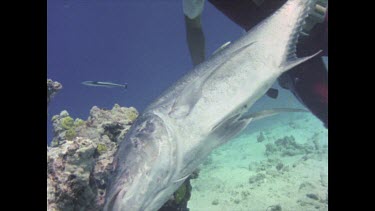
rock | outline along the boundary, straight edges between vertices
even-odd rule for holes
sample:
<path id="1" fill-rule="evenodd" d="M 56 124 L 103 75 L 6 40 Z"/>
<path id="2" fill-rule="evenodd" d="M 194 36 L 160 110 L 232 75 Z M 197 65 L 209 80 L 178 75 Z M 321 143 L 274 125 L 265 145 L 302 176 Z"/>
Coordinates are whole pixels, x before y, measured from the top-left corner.
<path id="1" fill-rule="evenodd" d="M 269 156 L 276 153 L 278 150 L 275 145 L 276 144 L 271 143 L 267 143 L 269 144 L 266 144 L 266 153 L 265 151 L 266 156 Z"/>
<path id="2" fill-rule="evenodd" d="M 261 133 L 257 136 L 257 142 L 262 142 L 266 139 L 265 138 L 263 134 L 263 132 L 259 132 Z"/>
<path id="3" fill-rule="evenodd" d="M 257 183 L 262 183 L 264 180 L 266 176 L 264 175 L 266 174 L 260 173 L 256 174 L 256 175 L 249 178 L 249 182 L 250 184 Z"/>
<path id="4" fill-rule="evenodd" d="M 299 205 L 304 207 L 303 211 L 304 210 L 310 210 L 317 209 L 324 210 L 326 209 L 328 205 L 323 198 L 325 197 L 320 197 L 319 192 L 319 188 L 316 187 L 316 186 L 309 182 L 303 182 L 299 187 L 299 191 L 300 196 L 297 202 Z"/>
<path id="5" fill-rule="evenodd" d="M 247 199 L 250 194 L 250 192 L 248 191 L 242 191 L 241 194 L 242 199 L 245 200 Z"/>
<path id="6" fill-rule="evenodd" d="M 50 148 L 47 154 L 47 210 L 72 210 L 79 209 L 84 207 L 89 208 L 97 208 L 94 206 L 90 206 L 95 204 L 95 199 L 97 190 L 95 186 L 89 185 L 91 172 L 94 167 L 95 163 L 93 156 L 94 155 L 96 146 L 91 140 L 83 138 L 78 138 L 74 141 L 67 141 L 59 147 L 54 147 Z"/>
<path id="7" fill-rule="evenodd" d="M 276 146 L 281 147 L 287 149 L 301 149 L 303 148 L 302 145 L 296 143 L 294 136 L 286 136 L 283 138 L 277 139 L 275 142 L 275 144 Z"/>
<path id="8" fill-rule="evenodd" d="M 280 162 L 280 164 L 279 162 L 276 166 L 276 168 L 279 172 L 284 166 L 284 164 Z"/>
<path id="9" fill-rule="evenodd" d="M 304 182 L 302 183 L 301 183 L 299 187 L 299 191 L 307 191 L 314 190 L 316 188 L 312 183 L 308 182 Z"/>
<path id="10" fill-rule="evenodd" d="M 280 205 L 271 205 L 273 206 L 269 206 L 266 210 L 267 211 L 282 211 L 282 209 Z"/>
<path id="11" fill-rule="evenodd" d="M 312 210 L 317 209 L 326 210 L 328 208 L 327 204 L 321 203 L 318 201 L 308 198 L 304 199 L 301 199 L 297 200 L 297 203 L 301 206 L 305 208 L 302 210 Z"/>
<path id="12" fill-rule="evenodd" d="M 212 201 L 212 205 L 218 205 L 219 203 L 220 202 L 216 199 Z"/>
<path id="13" fill-rule="evenodd" d="M 56 81 L 52 81 L 51 79 L 47 79 L 47 106 L 48 106 L 51 100 L 56 94 L 56 93 L 62 89 L 62 85 L 60 83 Z"/>
<path id="14" fill-rule="evenodd" d="M 305 145 L 299 144 L 296 142 L 294 136 L 285 136 L 285 137 L 277 139 L 274 143 L 268 143 L 266 146 L 265 156 L 276 156 L 280 155 L 284 157 L 287 156 L 293 156 L 297 155 L 310 153 L 314 151 L 314 147 L 310 145 L 306 144 Z"/>
<path id="15" fill-rule="evenodd" d="M 315 200 L 319 200 L 319 196 L 315 194 L 311 193 L 305 195 L 310 198 Z"/>

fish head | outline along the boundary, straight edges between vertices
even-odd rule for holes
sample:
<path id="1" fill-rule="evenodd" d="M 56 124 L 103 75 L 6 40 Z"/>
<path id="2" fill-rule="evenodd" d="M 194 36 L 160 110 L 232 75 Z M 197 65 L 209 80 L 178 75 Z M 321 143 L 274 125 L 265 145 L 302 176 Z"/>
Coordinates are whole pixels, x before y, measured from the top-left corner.
<path id="1" fill-rule="evenodd" d="M 114 161 L 114 170 L 109 187 L 107 190 L 106 203 L 104 209 L 109 211 L 124 210 L 156 210 L 162 206 L 174 192 L 174 183 L 170 182 L 172 177 L 176 160 L 175 157 L 175 149 L 167 128 L 162 119 L 156 115 L 148 113 L 140 116 L 136 121 L 128 133 L 125 139 L 120 145 Z"/>

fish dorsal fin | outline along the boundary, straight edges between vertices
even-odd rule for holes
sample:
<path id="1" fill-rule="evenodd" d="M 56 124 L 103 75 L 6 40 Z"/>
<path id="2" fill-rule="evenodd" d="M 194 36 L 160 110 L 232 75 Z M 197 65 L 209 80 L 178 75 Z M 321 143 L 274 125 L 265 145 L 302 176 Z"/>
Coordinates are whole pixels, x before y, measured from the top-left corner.
<path id="1" fill-rule="evenodd" d="M 300 35 L 304 35 L 303 28 L 306 23 L 306 20 L 309 15 L 311 10 L 315 4 L 316 0 L 307 0 L 300 3 L 307 4 L 308 4 L 302 12 L 290 36 L 290 38 L 287 43 L 287 50 L 284 57 L 284 61 L 286 61 L 281 64 L 281 68 L 285 71 L 286 71 L 312 58 L 321 52 L 322 51 L 319 51 L 313 55 L 301 58 L 297 58 L 296 54 L 296 50 L 298 41 Z"/>
<path id="2" fill-rule="evenodd" d="M 295 22 L 295 26 L 292 31 L 289 39 L 287 43 L 287 50 L 285 56 L 287 61 L 290 58 L 295 58 L 296 56 L 296 48 L 300 34 L 303 32 L 303 28 L 306 23 L 306 20 L 310 13 L 310 11 L 313 5 L 314 0 L 307 0 L 305 1 L 301 1 L 301 4 L 309 4 L 303 8 L 305 9 L 300 13 L 296 23 Z M 286 5 L 282 7 L 285 9 L 289 8 L 287 4 L 284 4 Z"/>
<path id="3" fill-rule="evenodd" d="M 212 71 L 208 71 L 200 77 L 196 79 L 185 87 L 181 92 L 174 102 L 168 115 L 173 118 L 180 118 L 185 117 L 189 114 L 201 97 L 204 84 L 211 78 L 214 73 L 234 57 L 253 44 L 254 42 L 246 45 L 232 52 L 228 59 L 218 65 Z"/>

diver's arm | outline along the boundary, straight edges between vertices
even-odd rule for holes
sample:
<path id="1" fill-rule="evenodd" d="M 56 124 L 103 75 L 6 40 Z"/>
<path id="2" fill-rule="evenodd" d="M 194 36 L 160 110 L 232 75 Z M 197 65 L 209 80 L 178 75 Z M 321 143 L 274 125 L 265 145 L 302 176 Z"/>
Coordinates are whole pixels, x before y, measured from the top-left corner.
<path id="1" fill-rule="evenodd" d="M 194 67 L 205 60 L 205 39 L 201 23 L 201 15 L 199 15 L 195 18 L 191 19 L 185 15 L 185 19 L 186 33 L 187 41 L 190 54 Z"/>

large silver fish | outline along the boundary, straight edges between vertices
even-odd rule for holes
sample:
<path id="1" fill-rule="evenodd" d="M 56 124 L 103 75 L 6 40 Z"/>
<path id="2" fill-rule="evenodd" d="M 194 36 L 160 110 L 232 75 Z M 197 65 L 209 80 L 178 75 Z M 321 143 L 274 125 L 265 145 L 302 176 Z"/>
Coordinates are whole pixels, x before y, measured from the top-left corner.
<path id="1" fill-rule="evenodd" d="M 226 142 L 235 136 L 253 120 L 285 111 L 300 111 L 291 109 L 280 109 L 268 110 L 253 114 L 247 114 L 248 110 L 259 98 L 263 96 L 282 73 L 314 56 L 302 58 L 297 58 L 295 53 L 297 40 L 311 4 L 311 0 L 289 0 L 285 5 L 242 37 L 199 65 L 178 81 L 149 106 L 136 121 L 124 140 L 120 145 L 114 161 L 115 169 L 106 196 L 105 211 L 156 211 L 162 206 L 184 181 L 211 152 L 215 148 Z"/>

